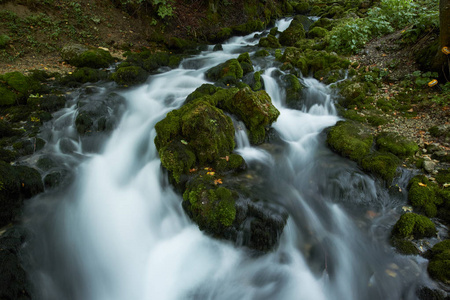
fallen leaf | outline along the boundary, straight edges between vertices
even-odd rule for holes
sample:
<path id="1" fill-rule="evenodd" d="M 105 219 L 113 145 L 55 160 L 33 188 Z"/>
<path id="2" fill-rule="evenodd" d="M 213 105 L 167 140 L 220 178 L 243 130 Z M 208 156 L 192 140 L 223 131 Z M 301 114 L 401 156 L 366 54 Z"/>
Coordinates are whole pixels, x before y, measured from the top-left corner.
<path id="1" fill-rule="evenodd" d="M 215 182 L 214 183 L 215 185 L 219 184 L 223 184 L 223 183 L 222 179 L 217 179 L 213 181 Z"/>
<path id="2" fill-rule="evenodd" d="M 395 278 L 397 275 L 397 273 L 389 269 L 386 269 L 386 273 L 390 276 Z"/>
<path id="3" fill-rule="evenodd" d="M 207 172 L 207 175 L 214 176 L 215 174 L 215 172 Z"/>
<path id="4" fill-rule="evenodd" d="M 419 182 L 418 185 L 424 187 L 428 186 L 427 185 L 421 182 Z"/>

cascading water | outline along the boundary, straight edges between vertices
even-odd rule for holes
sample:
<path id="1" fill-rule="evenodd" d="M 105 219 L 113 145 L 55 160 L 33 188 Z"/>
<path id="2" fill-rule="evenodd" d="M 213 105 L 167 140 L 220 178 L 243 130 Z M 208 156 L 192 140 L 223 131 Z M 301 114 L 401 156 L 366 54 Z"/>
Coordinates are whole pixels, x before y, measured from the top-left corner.
<path id="1" fill-rule="evenodd" d="M 126 99 L 127 111 L 100 154 L 90 154 L 87 159 L 80 144 L 74 159 L 83 159 L 76 169 L 74 183 L 63 189 L 42 194 L 29 204 L 27 223 L 34 237 L 29 248 L 30 273 L 41 299 L 118 299 L 337 299 L 415 299 L 414 286 L 426 278 L 422 275 L 423 263 L 420 259 L 396 256 L 387 243 L 388 233 L 381 229 L 393 224 L 388 221 L 377 223 L 377 217 L 364 215 L 368 210 L 388 214 L 396 206 L 385 199 L 389 196 L 372 178 L 360 172 L 354 164 L 335 155 L 325 147 L 322 131 L 340 120 L 333 105 L 330 88 L 313 79 L 301 78 L 305 88 L 305 100 L 302 111 L 285 107 L 278 71 L 267 62 L 274 57 L 267 58 L 264 64 L 269 64 L 263 76 L 265 88 L 281 114 L 274 126 L 284 144 L 280 152 L 251 147 L 245 140 L 245 131 L 241 130 L 238 150 L 252 167 L 254 161 L 263 165 L 262 175 L 270 179 L 269 189 L 280 196 L 273 200 L 289 211 L 289 219 L 276 251 L 257 257 L 251 256 L 246 250 L 204 235 L 185 215 L 181 207 L 181 200 L 165 179 L 153 141 L 156 135 L 154 125 L 170 111 L 180 106 L 188 94 L 206 82 L 203 75 L 206 70 L 245 51 L 253 51 L 257 41 L 252 35 L 231 40 L 218 52 L 207 51 L 184 61 L 180 68 L 150 77 L 147 83 L 137 88 L 120 92 Z M 54 145 L 62 138 L 72 137 L 71 121 L 73 110 L 67 110 L 53 123 L 55 132 Z"/>

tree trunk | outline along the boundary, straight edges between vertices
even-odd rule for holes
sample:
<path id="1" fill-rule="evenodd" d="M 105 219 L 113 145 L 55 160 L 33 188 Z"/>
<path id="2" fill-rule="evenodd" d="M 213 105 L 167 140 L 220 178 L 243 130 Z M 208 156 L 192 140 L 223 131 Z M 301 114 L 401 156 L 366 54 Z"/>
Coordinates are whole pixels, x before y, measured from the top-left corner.
<path id="1" fill-rule="evenodd" d="M 449 71 L 450 73 L 449 64 L 450 55 L 445 55 L 442 51 L 443 47 L 450 49 L 450 0 L 440 0 L 439 7 L 440 31 L 440 46 L 438 50 L 437 57 L 436 56 L 438 62 L 442 63 L 441 71 L 446 79 L 446 80 L 450 80 L 450 76 Z"/>

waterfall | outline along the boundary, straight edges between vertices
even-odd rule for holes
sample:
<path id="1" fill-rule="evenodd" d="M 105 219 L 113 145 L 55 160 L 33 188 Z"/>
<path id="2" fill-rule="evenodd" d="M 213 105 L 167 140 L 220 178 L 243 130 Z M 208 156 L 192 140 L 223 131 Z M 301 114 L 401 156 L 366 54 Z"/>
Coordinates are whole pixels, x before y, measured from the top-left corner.
<path id="1" fill-rule="evenodd" d="M 253 35 L 235 38 L 224 44 L 223 51 L 204 51 L 199 55 L 184 60 L 179 68 L 150 77 L 146 83 L 128 90 L 114 90 L 126 99 L 126 110 L 120 122 L 99 153 L 91 153 L 79 146 L 69 167 L 74 169 L 74 184 L 40 195 L 29 203 L 26 218 L 33 237 L 29 251 L 31 275 L 41 299 L 108 300 L 149 299 L 315 299 L 351 300 L 370 299 L 415 299 L 413 288 L 421 279 L 424 262 L 417 258 L 406 258 L 395 254 L 387 242 L 387 227 L 393 224 L 378 223 L 364 214 L 369 210 L 392 211 L 389 201 L 379 201 L 383 194 L 374 179 L 362 173 L 355 164 L 339 157 L 326 148 L 323 130 L 339 121 L 329 87 L 311 78 L 299 78 L 305 86 L 303 109 L 297 110 L 284 107 L 284 96 L 274 64 L 267 68 L 262 76 L 266 91 L 281 114 L 273 126 L 283 143 L 281 153 L 249 145 L 243 124 L 237 126 L 238 151 L 252 168 L 254 162 L 265 164 L 263 175 L 272 183 L 266 187 L 280 196 L 273 201 L 286 208 L 289 213 L 288 223 L 275 251 L 256 257 L 226 241 L 220 241 L 204 234 L 185 215 L 181 206 L 181 198 L 168 183 L 153 142 L 156 134 L 154 127 L 168 112 L 181 106 L 187 96 L 206 81 L 203 72 L 214 66 L 247 51 L 253 55 L 257 41 Z M 62 138 L 73 137 L 73 107 L 60 112 L 53 125 L 54 138 L 47 151 Z M 380 235 L 372 234 L 381 227 L 386 232 Z M 89 97 L 101 96 L 102 89 Z M 285 29 L 287 20 L 278 25 Z M 267 60 L 275 60 L 272 55 Z"/>

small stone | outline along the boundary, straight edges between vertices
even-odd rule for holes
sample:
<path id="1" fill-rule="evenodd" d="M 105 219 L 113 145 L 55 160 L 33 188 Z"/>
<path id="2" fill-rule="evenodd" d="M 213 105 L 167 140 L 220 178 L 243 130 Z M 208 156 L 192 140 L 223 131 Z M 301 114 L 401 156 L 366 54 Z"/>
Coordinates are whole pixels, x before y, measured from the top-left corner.
<path id="1" fill-rule="evenodd" d="M 426 172 L 432 174 L 436 166 L 436 163 L 430 160 L 425 160 L 423 163 L 423 168 Z"/>

